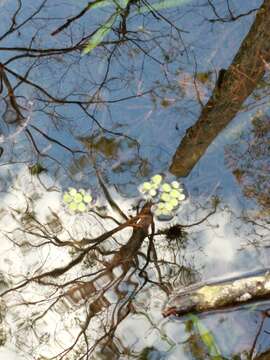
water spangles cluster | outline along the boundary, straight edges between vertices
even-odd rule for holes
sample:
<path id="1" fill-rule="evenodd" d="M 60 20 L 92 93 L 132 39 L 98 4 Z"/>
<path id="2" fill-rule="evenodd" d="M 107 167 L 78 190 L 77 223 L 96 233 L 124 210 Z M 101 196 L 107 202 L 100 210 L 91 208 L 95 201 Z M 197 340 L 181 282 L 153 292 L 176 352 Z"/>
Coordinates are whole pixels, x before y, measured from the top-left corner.
<path id="1" fill-rule="evenodd" d="M 152 176 L 150 180 L 141 184 L 138 188 L 142 196 L 146 201 L 150 201 L 153 205 L 152 209 L 155 216 L 160 220 L 169 220 L 174 217 L 182 203 L 186 198 L 182 185 L 177 181 L 166 182 L 161 175 L 157 174 L 157 175 Z M 83 213 L 88 211 L 93 205 L 93 199 L 90 190 L 78 189 L 80 190 L 70 187 L 63 195 L 63 200 L 68 210 L 73 213 Z"/>
<path id="2" fill-rule="evenodd" d="M 85 212 L 89 210 L 93 203 L 93 198 L 90 191 L 87 191 L 83 189 L 78 190 L 74 188 L 69 188 L 69 190 L 65 192 L 63 196 L 63 200 L 67 207 L 69 211 L 74 212 L 81 213 Z"/>
<path id="3" fill-rule="evenodd" d="M 158 174 L 151 177 L 150 181 L 145 182 L 140 185 L 138 189 L 145 199 L 152 202 L 154 204 L 153 209 L 155 216 L 160 220 L 167 220 L 171 219 L 175 215 L 183 201 L 186 199 L 186 195 L 184 194 L 184 190 L 182 186 L 179 182 L 175 180 L 170 182 L 165 182 L 161 175 Z"/>

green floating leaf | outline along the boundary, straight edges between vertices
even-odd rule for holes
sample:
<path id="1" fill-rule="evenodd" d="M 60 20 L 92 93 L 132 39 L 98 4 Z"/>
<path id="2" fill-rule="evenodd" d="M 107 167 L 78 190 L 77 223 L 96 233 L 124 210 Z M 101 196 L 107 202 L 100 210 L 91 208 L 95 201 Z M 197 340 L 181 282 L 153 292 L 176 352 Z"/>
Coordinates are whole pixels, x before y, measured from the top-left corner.
<path id="1" fill-rule="evenodd" d="M 86 211 L 86 205 L 83 203 L 79 203 L 77 208 L 78 210 L 78 211 L 82 212 Z"/>
<path id="2" fill-rule="evenodd" d="M 166 202 L 170 201 L 170 195 L 167 193 L 163 193 L 160 198 L 162 201 Z"/>
<path id="3" fill-rule="evenodd" d="M 165 210 L 168 210 L 166 211 L 171 212 L 173 210 L 174 206 L 169 202 L 168 202 L 166 203 L 165 204 Z"/>
<path id="4" fill-rule="evenodd" d="M 65 193 L 63 197 L 63 200 L 66 204 L 71 202 L 72 201 L 72 197 L 69 193 Z"/>
<path id="5" fill-rule="evenodd" d="M 77 194 L 77 190 L 74 188 L 69 188 L 69 194 L 73 197 Z"/>
<path id="6" fill-rule="evenodd" d="M 185 200 L 185 195 L 183 193 L 179 193 L 178 198 L 178 200 L 182 201 Z"/>
<path id="7" fill-rule="evenodd" d="M 161 189 L 165 192 L 170 192 L 171 191 L 171 187 L 168 183 L 164 183 L 161 188 L 163 188 Z"/>
<path id="8" fill-rule="evenodd" d="M 67 205 L 68 209 L 72 212 L 85 212 L 89 210 L 91 206 L 91 201 L 92 203 L 93 199 L 90 193 L 90 191 L 86 192 L 83 188 L 78 190 L 74 188 L 70 187 L 68 191 L 64 193 L 63 198 L 64 203 Z"/>
<path id="9" fill-rule="evenodd" d="M 86 195 L 83 197 L 83 201 L 88 204 L 91 203 L 92 199 L 92 196 L 90 195 Z"/>
<path id="10" fill-rule="evenodd" d="M 189 317 L 193 324 L 194 328 L 198 333 L 199 334 L 202 341 L 207 348 L 209 354 L 211 358 L 211 360 L 222 360 L 223 358 L 217 344 L 216 343 L 213 335 L 211 331 L 207 329 L 207 328 L 200 319 L 196 316 L 192 314 L 189 314 Z"/>
<path id="11" fill-rule="evenodd" d="M 172 191 L 171 189 L 170 196 L 173 198 L 178 198 L 179 194 L 180 194 L 179 191 L 180 190 L 173 189 Z"/>
<path id="12" fill-rule="evenodd" d="M 116 11 L 116 12 L 111 15 L 108 19 L 94 34 L 87 43 L 85 47 L 82 52 L 82 56 L 89 53 L 100 44 L 106 35 L 110 32 L 115 21 L 119 14 L 119 10 Z"/>
<path id="13" fill-rule="evenodd" d="M 181 188 L 180 187 L 180 185 L 178 181 L 172 181 L 171 184 L 172 188 L 177 189 Z"/>
<path id="14" fill-rule="evenodd" d="M 74 202 L 79 203 L 81 203 L 83 199 L 83 196 L 79 193 L 77 193 L 74 197 Z"/>
<path id="15" fill-rule="evenodd" d="M 155 184 L 159 185 L 162 181 L 162 176 L 158 174 L 156 175 L 154 175 L 151 179 L 151 181 Z"/>
<path id="16" fill-rule="evenodd" d="M 157 191 L 155 189 L 151 189 L 149 190 L 149 194 L 151 197 L 155 197 L 157 195 Z"/>
<path id="17" fill-rule="evenodd" d="M 180 200 L 178 201 L 183 201 L 185 198 L 185 196 L 183 192 L 182 193 L 182 189 L 176 190 L 177 189 L 173 189 L 170 193 L 170 197 L 173 198 Z"/>
<path id="18" fill-rule="evenodd" d="M 174 208 L 178 206 L 179 204 L 177 200 L 178 199 L 173 198 L 169 200 L 168 204 L 169 204 Z"/>
<path id="19" fill-rule="evenodd" d="M 69 207 L 69 210 L 74 211 L 76 211 L 78 207 L 78 206 L 75 202 L 71 202 L 73 203 L 70 203 L 68 207 Z"/>
<path id="20" fill-rule="evenodd" d="M 144 184 L 143 182 L 142 189 L 143 191 L 147 191 L 151 190 L 152 186 L 150 182 L 145 182 Z"/>

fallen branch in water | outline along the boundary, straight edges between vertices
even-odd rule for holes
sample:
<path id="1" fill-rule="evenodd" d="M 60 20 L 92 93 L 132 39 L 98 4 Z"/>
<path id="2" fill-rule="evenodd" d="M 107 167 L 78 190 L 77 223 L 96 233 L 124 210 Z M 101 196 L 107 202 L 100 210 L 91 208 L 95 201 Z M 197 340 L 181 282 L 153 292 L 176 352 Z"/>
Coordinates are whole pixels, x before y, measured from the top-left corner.
<path id="1" fill-rule="evenodd" d="M 257 300 L 270 299 L 270 272 L 265 270 L 264 272 L 259 275 L 247 276 L 240 278 L 234 278 L 226 281 L 213 283 L 196 284 L 174 293 L 169 300 L 163 311 L 163 316 L 166 317 L 172 315 L 181 316 L 191 312 L 194 313 L 198 313 L 217 310 Z"/>

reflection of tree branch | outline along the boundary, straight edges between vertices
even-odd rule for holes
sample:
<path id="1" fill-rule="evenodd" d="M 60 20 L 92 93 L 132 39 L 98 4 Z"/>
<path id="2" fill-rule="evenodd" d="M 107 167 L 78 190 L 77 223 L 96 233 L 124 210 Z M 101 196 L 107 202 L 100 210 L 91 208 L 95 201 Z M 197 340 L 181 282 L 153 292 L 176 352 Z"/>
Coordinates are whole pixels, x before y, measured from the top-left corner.
<path id="1" fill-rule="evenodd" d="M 81 150 L 76 150 L 72 149 L 58 140 L 55 139 L 45 133 L 34 125 L 30 125 L 28 126 L 32 128 L 36 131 L 42 135 L 43 137 L 49 141 L 54 143 L 64 148 L 73 154 L 74 153 L 81 153 L 86 154 L 86 152 Z"/>
<path id="2" fill-rule="evenodd" d="M 152 90 L 145 91 L 135 95 L 127 96 L 122 98 L 111 100 L 97 100 L 91 99 L 87 101 L 71 100 L 65 99 L 60 99 L 48 93 L 44 88 L 37 84 L 31 81 L 12 70 L 4 66 L 5 70 L 14 76 L 19 79 L 38 90 L 51 100 L 56 103 L 61 104 L 74 104 L 78 105 L 87 104 L 87 105 L 96 103 L 99 104 L 99 103 L 104 104 L 110 104 L 129 100 L 135 98 L 141 97 L 152 92 Z"/>
<path id="3" fill-rule="evenodd" d="M 12 23 L 9 29 L 1 36 L 0 37 L 0 41 L 1 41 L 7 36 L 15 31 L 17 31 L 21 28 L 27 23 L 31 20 L 41 11 L 45 4 L 46 4 L 47 0 L 44 0 L 36 10 L 28 17 L 18 25 L 16 27 L 16 17 L 21 7 L 21 1 L 18 1 L 19 5 L 12 18 Z"/>
<path id="4" fill-rule="evenodd" d="M 261 55 L 267 63 L 270 61 L 270 54 L 268 45 L 270 40 L 269 30 L 270 26 L 270 0 L 265 0 L 257 14 L 256 18 L 233 61 L 224 76 L 222 83 L 214 88 L 212 96 L 204 107 L 198 120 L 193 126 L 188 129 L 177 150 L 174 155 L 170 168 L 171 173 L 180 176 L 187 176 L 206 151 L 208 147 L 217 136 L 229 123 L 235 116 L 241 108 L 243 103 L 255 88 L 258 82 L 265 75 L 265 65 L 261 58 Z"/>
<path id="5" fill-rule="evenodd" d="M 40 151 L 32 134 L 29 130 L 29 128 L 28 130 L 26 127 L 25 132 L 29 138 L 34 148 L 34 149 L 39 156 L 41 155 L 41 151 Z"/>
<path id="6" fill-rule="evenodd" d="M 136 143 L 136 145 L 139 152 L 139 150 L 140 146 L 137 140 L 121 132 L 117 132 L 112 130 L 110 130 L 101 125 L 99 121 L 98 121 L 96 117 L 89 113 L 89 111 L 81 104 L 80 103 L 80 107 L 89 118 L 93 120 L 96 125 L 103 131 L 108 133 L 112 135 L 124 137 L 127 139 L 131 140 L 132 142 Z"/>
<path id="7" fill-rule="evenodd" d="M 81 330 L 72 344 L 57 356 L 63 357 L 74 348 L 80 338 L 87 329 L 92 318 L 97 314 L 110 306 L 111 302 L 106 299 L 105 294 L 112 288 L 117 295 L 118 299 L 116 306 L 113 309 L 113 313 L 111 317 L 112 321 L 109 329 L 99 340 L 103 340 L 113 333 L 118 325 L 129 313 L 129 306 L 134 296 L 146 284 L 146 280 L 140 286 L 132 281 L 132 277 L 137 270 L 134 260 L 144 240 L 148 233 L 148 227 L 152 221 L 151 204 L 146 204 L 141 211 L 134 226 L 132 234 L 130 238 L 126 244 L 122 245 L 120 249 L 114 255 L 110 262 L 104 264 L 104 268 L 90 281 L 79 283 L 74 282 L 73 287 L 66 291 L 66 298 L 75 303 L 80 300 L 78 294 L 86 300 L 91 298 L 91 294 L 96 293 L 97 295 L 89 306 L 89 310 Z M 126 295 L 126 291 L 118 288 L 124 281 L 134 286 L 133 292 L 125 299 Z M 102 278 L 110 278 L 109 282 L 99 290 L 95 283 Z M 113 270 L 119 267 L 123 270 L 119 276 L 114 276 Z M 91 349 L 92 352 L 99 342 L 96 342 Z M 32 280 L 39 280 L 35 276 Z M 47 276 L 45 272 L 42 277 Z M 47 283 L 41 282 L 45 285 Z"/>
<path id="8" fill-rule="evenodd" d="M 248 223 L 250 223 L 254 225 L 262 228 L 268 231 L 270 231 L 270 227 L 267 226 L 263 224 L 258 223 L 258 222 L 253 219 L 249 218 L 249 217 L 245 215 L 242 217 L 242 221 L 243 220 Z"/>
<path id="9" fill-rule="evenodd" d="M 112 198 L 105 184 L 102 179 L 101 175 L 95 163 L 94 162 L 94 166 L 98 181 L 108 202 L 112 208 L 113 209 L 117 211 L 124 220 L 128 221 L 129 219 L 124 213 L 118 205 Z"/>
<path id="10" fill-rule="evenodd" d="M 178 228 L 180 233 L 182 227 L 183 228 L 187 228 L 199 225 L 206 221 L 209 217 L 215 214 L 217 210 L 218 203 L 214 201 L 214 207 L 212 211 L 211 211 L 204 217 L 200 220 L 194 223 L 188 224 L 177 224 L 172 226 L 175 228 L 176 232 Z M 166 229 L 160 230 L 155 233 L 155 235 L 164 235 L 168 234 L 168 232 L 172 229 L 170 228 Z"/>
<path id="11" fill-rule="evenodd" d="M 67 265 L 60 267 L 54 269 L 33 277 L 27 280 L 11 289 L 6 290 L 5 292 L 1 294 L 2 296 L 10 292 L 21 288 L 26 286 L 30 282 L 35 281 L 39 281 L 44 278 L 49 277 L 58 277 L 62 275 L 81 262 L 87 254 L 99 244 L 118 232 L 123 229 L 130 226 L 134 227 L 137 232 L 135 232 L 136 236 L 144 234 L 146 237 L 145 231 L 147 230 L 143 227 L 149 223 L 148 214 L 150 204 L 146 204 L 141 211 L 137 216 L 120 225 L 113 229 L 101 235 L 94 239 L 85 239 L 81 241 L 77 242 L 77 244 L 83 245 L 91 243 L 94 245 L 89 246 L 84 249 L 82 249 L 80 254 L 68 263 Z M 124 245 L 114 259 L 111 266 L 114 267 L 113 263 L 117 262 L 117 258 L 120 257 L 125 258 L 125 256 L 123 257 L 122 253 L 131 252 L 132 254 L 132 247 L 136 246 L 136 242 L 132 240 L 128 244 Z"/>
<path id="12" fill-rule="evenodd" d="M 66 20 L 66 22 L 51 33 L 52 36 L 54 36 L 58 34 L 68 27 L 73 22 L 80 18 L 95 5 L 104 0 L 96 0 L 92 2 L 88 2 L 88 4 L 76 15 Z"/>
<path id="13" fill-rule="evenodd" d="M 150 54 L 150 51 L 145 50 L 136 40 L 137 39 L 130 38 L 132 37 L 125 36 L 125 40 L 126 39 L 130 42 L 132 43 L 148 57 L 154 61 L 155 62 L 162 66 L 165 66 L 163 65 L 165 64 L 160 61 L 155 57 Z"/>
<path id="14" fill-rule="evenodd" d="M 142 1 L 149 10 L 153 16 L 155 16 L 159 21 L 159 19 L 163 19 L 166 22 L 174 29 L 178 32 L 180 33 L 181 32 L 187 33 L 189 32 L 185 30 L 178 27 L 174 24 L 168 19 L 160 12 L 153 7 L 147 0 L 142 0 Z"/>
<path id="15" fill-rule="evenodd" d="M 267 312 L 268 311 L 262 311 L 261 316 L 262 314 L 262 318 L 258 329 L 252 345 L 249 356 L 250 359 L 253 359 L 254 353 L 256 348 L 257 342 L 261 333 L 266 317 L 270 317 L 269 316 Z"/>
<path id="16" fill-rule="evenodd" d="M 46 305 L 46 300 L 50 304 L 34 318 L 33 324 L 47 315 L 46 314 L 56 306 L 77 306 L 84 306 L 86 312 L 82 321 L 81 327 L 71 342 L 57 356 L 63 359 L 79 345 L 83 354 L 81 358 L 90 354 L 98 347 L 113 346 L 111 342 L 118 325 L 127 317 L 130 312 L 136 312 L 136 307 L 133 306 L 133 298 L 148 284 L 152 284 L 158 287 L 167 294 L 171 289 L 170 284 L 164 281 L 162 267 L 172 266 L 175 264 L 165 261 L 159 261 L 158 256 L 155 250 L 154 239 L 155 232 L 153 219 L 151 211 L 151 203 L 146 203 L 138 214 L 129 220 L 93 239 L 85 239 L 81 241 L 61 241 L 58 237 L 51 234 L 44 225 L 34 218 L 34 230 L 25 230 L 26 234 L 48 240 L 37 244 L 26 243 L 34 248 L 48 244 L 55 246 L 69 246 L 75 249 L 75 256 L 69 263 L 61 267 L 56 267 L 51 270 L 40 273 L 42 267 L 35 270 L 31 277 L 7 290 L 0 295 L 3 296 L 13 291 L 19 290 L 33 282 L 49 289 L 50 295 L 46 298 L 35 302 L 25 301 L 19 305 Z M 82 348 L 80 342 L 88 336 L 90 324 L 99 314 L 101 319 L 105 316 L 103 332 L 93 344 L 84 343 Z M 107 251 L 106 244 L 101 244 L 105 240 L 127 227 L 132 227 L 133 231 L 129 239 L 117 249 L 109 247 Z M 91 258 L 96 264 L 96 270 L 84 273 L 76 272 L 79 276 L 74 275 L 69 272 L 75 265 L 81 264 Z M 152 278 L 153 269 L 149 277 L 147 270 L 150 264 L 154 264 L 158 280 Z M 147 236 L 149 240 L 146 254 L 140 250 Z M 112 291 L 117 300 L 112 302 L 110 296 Z M 64 273 L 68 278 L 59 279 Z M 149 235 L 149 226 L 153 226 Z M 136 276 L 140 276 L 141 280 L 137 280 Z M 177 274 L 181 271 L 180 265 Z M 87 245 L 84 249 L 81 245 Z M 16 245 L 20 243 L 12 242 Z"/>
<path id="17" fill-rule="evenodd" d="M 238 15 L 234 15 L 231 10 L 229 5 L 229 1 L 227 0 L 227 4 L 229 15 L 228 17 L 220 17 L 214 5 L 211 0 L 208 0 L 208 2 L 214 13 L 216 17 L 215 19 L 208 19 L 208 21 L 213 23 L 216 22 L 230 22 L 235 21 L 243 17 L 250 15 L 255 12 L 259 10 L 259 8 L 255 8 L 250 10 L 245 13 L 242 13 Z"/>
<path id="18" fill-rule="evenodd" d="M 20 107 L 17 102 L 16 97 L 14 93 L 14 90 L 4 70 L 4 66 L 0 63 L 0 66 L 1 80 L 6 87 L 7 88 L 7 92 L 10 102 L 10 103 L 16 114 L 16 120 L 12 122 L 16 122 L 20 123 L 24 118 L 23 114 L 21 112 Z"/>

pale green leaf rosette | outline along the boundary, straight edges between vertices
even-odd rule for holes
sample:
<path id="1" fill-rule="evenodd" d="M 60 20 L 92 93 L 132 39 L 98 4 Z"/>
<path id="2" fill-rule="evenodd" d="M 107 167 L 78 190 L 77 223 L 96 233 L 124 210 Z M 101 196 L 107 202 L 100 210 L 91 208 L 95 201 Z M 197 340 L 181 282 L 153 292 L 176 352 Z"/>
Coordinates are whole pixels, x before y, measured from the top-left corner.
<path id="1" fill-rule="evenodd" d="M 179 206 L 179 203 L 177 199 L 173 198 L 168 202 L 174 207 L 172 208 L 175 208 Z"/>
<path id="2" fill-rule="evenodd" d="M 151 182 L 151 189 L 154 190 L 158 190 L 159 186 L 159 184 Z"/>
<path id="3" fill-rule="evenodd" d="M 73 202 L 68 205 L 69 210 L 71 210 L 73 212 L 77 210 L 78 206 L 75 202 Z"/>
<path id="4" fill-rule="evenodd" d="M 68 204 L 69 203 L 72 201 L 72 196 L 70 194 L 66 193 L 65 193 L 63 197 L 63 199 L 64 203 Z"/>
<path id="5" fill-rule="evenodd" d="M 64 193 L 63 198 L 64 203 L 66 204 L 69 211 L 73 213 L 82 213 L 88 211 L 92 205 L 93 199 L 93 198 L 90 193 L 90 192 L 85 191 L 84 189 L 80 189 L 78 190 L 74 188 L 69 188 L 69 190 L 68 191 Z"/>
<path id="6" fill-rule="evenodd" d="M 152 188 L 152 189 L 149 190 L 149 194 L 151 197 L 155 197 L 157 195 L 157 191 L 156 190 Z"/>
<path id="7" fill-rule="evenodd" d="M 157 205 L 157 209 L 162 210 L 164 209 L 165 205 L 165 203 L 163 202 L 159 202 Z"/>
<path id="8" fill-rule="evenodd" d="M 158 194 L 158 189 L 162 180 L 162 176 L 157 174 L 151 178 L 151 181 L 145 182 L 140 185 L 138 189 L 139 189 L 139 192 L 143 195 L 145 199 L 149 200 L 153 200 Z"/>
<path id="9" fill-rule="evenodd" d="M 171 194 L 169 194 L 171 198 L 174 198 L 180 200 L 178 201 L 183 201 L 185 198 L 185 196 L 182 189 L 176 190 L 177 189 L 173 189 L 170 193 Z"/>
<path id="10" fill-rule="evenodd" d="M 178 200 L 182 201 L 185 200 L 185 196 L 182 192 L 182 195 L 181 192 L 178 196 Z"/>
<path id="11" fill-rule="evenodd" d="M 165 207 L 165 203 L 163 202 L 159 202 L 156 206 L 156 208 L 154 212 L 156 216 L 160 216 L 165 215 L 165 217 L 168 213 L 168 212 Z"/>
<path id="12" fill-rule="evenodd" d="M 69 188 L 69 193 L 72 197 L 76 195 L 77 194 L 77 190 L 74 188 Z"/>
<path id="13" fill-rule="evenodd" d="M 171 201 L 170 200 L 170 195 L 167 193 L 163 193 L 160 197 L 161 200 L 165 202 Z"/>
<path id="14" fill-rule="evenodd" d="M 155 209 L 154 210 L 154 214 L 161 220 L 170 220 L 168 219 L 172 218 L 171 210 L 167 208 L 167 204 L 162 202 L 161 202 L 157 204 Z"/>
<path id="15" fill-rule="evenodd" d="M 166 183 L 165 183 L 161 186 L 161 190 L 164 192 L 169 193 L 171 191 L 171 187 L 170 184 Z"/>
<path id="16" fill-rule="evenodd" d="M 79 193 L 77 193 L 74 197 L 74 201 L 77 203 L 81 203 L 83 199 L 83 196 Z"/>
<path id="17" fill-rule="evenodd" d="M 183 188 L 179 182 L 175 180 L 169 183 L 164 181 L 161 175 L 158 174 L 151 177 L 150 181 L 144 182 L 139 186 L 139 190 L 145 199 L 153 202 L 154 206 L 154 213 L 156 217 L 160 220 L 170 220 L 177 212 L 182 203 L 186 196 L 185 196 Z"/>
<path id="18" fill-rule="evenodd" d="M 159 186 L 162 181 L 162 176 L 158 174 L 156 175 L 151 178 L 151 182 L 154 184 L 158 185 Z"/>
<path id="19" fill-rule="evenodd" d="M 172 189 L 170 193 L 170 195 L 172 198 L 176 198 L 177 199 L 178 198 L 180 193 L 179 192 L 178 190 L 174 189 Z"/>
<path id="20" fill-rule="evenodd" d="M 185 196 L 184 191 L 181 185 L 178 181 L 173 181 L 170 183 L 165 183 L 161 184 L 160 189 L 160 193 L 159 202 L 154 212 L 158 219 L 167 221 L 173 218 L 177 212 L 183 200 L 185 200 Z"/>
<path id="21" fill-rule="evenodd" d="M 87 211 L 85 210 L 87 209 L 85 204 L 81 202 L 80 204 L 79 202 L 77 209 L 79 210 L 77 211 L 83 212 Z"/>
<path id="22" fill-rule="evenodd" d="M 167 202 L 166 204 L 165 202 L 165 207 L 164 207 L 166 211 L 170 212 L 168 213 L 172 212 L 173 208 L 174 210 L 174 206 L 170 203 L 172 202 Z"/>
<path id="23" fill-rule="evenodd" d="M 178 181 L 172 181 L 171 183 L 171 187 L 174 189 L 179 189 L 180 187 L 180 185 Z"/>
<path id="24" fill-rule="evenodd" d="M 144 184 L 143 182 L 142 190 L 146 192 L 147 191 L 149 191 L 152 187 L 150 182 L 145 182 Z"/>
<path id="25" fill-rule="evenodd" d="M 86 204 L 87 204 L 91 203 L 93 199 L 91 195 L 84 195 L 83 200 Z"/>
<path id="26" fill-rule="evenodd" d="M 82 202 L 83 198 L 81 194 L 79 193 L 77 193 L 74 197 L 74 201 L 78 204 Z"/>

